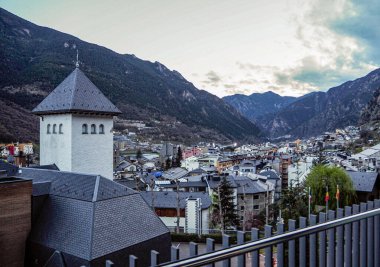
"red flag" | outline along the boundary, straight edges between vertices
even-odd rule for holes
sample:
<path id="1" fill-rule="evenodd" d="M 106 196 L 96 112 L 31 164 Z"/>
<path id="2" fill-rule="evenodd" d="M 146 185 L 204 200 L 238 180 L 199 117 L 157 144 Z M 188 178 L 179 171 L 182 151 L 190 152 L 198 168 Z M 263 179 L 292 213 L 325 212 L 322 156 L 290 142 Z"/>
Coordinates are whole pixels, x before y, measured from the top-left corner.
<path id="1" fill-rule="evenodd" d="M 336 198 L 339 202 L 340 194 L 339 187 L 337 184 Z"/>
<path id="2" fill-rule="evenodd" d="M 329 193 L 327 190 L 325 197 L 325 202 L 328 202 L 329 200 Z"/>

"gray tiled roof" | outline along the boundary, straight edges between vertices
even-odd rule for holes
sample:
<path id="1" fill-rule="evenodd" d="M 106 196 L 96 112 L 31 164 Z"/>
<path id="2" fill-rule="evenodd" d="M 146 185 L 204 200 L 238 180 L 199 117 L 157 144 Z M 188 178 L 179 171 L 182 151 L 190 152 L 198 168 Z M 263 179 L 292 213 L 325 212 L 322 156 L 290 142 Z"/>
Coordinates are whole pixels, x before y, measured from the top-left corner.
<path id="1" fill-rule="evenodd" d="M 46 199 L 40 214 L 31 231 L 31 241 L 83 259 L 90 260 L 91 248 L 91 236 L 93 225 L 93 217 L 94 203 L 56 196 L 50 196 Z"/>
<path id="2" fill-rule="evenodd" d="M 105 200 L 92 203 L 84 201 L 56 196 L 51 196 L 47 199 L 40 215 L 32 230 L 31 237 L 31 241 L 86 260 L 91 260 L 129 247 L 134 245 L 151 239 L 169 232 L 163 223 L 149 207 L 138 193 L 132 195 Z"/>
<path id="3" fill-rule="evenodd" d="M 356 191 L 365 192 L 372 192 L 377 180 L 378 174 L 377 172 L 360 172 L 348 171 L 347 174 L 351 177 L 353 184 L 354 188 Z"/>
<path id="4" fill-rule="evenodd" d="M 137 193 L 129 196 L 100 201 L 95 203 L 94 223 L 93 230 L 92 253 L 91 258 L 96 258 L 151 239 L 169 232 L 166 226 L 150 208 L 140 195 Z"/>
<path id="5" fill-rule="evenodd" d="M 238 187 L 237 189 L 237 193 L 240 194 L 252 194 L 263 193 L 267 191 L 267 185 L 261 181 L 259 180 L 253 180 L 247 177 L 243 176 L 238 176 L 234 179 Z"/>
<path id="6" fill-rule="evenodd" d="M 269 175 L 269 179 L 280 179 L 280 178 L 276 172 L 277 171 L 271 170 L 264 170 L 266 171 L 262 171 L 258 174 L 264 176 L 268 178 Z"/>
<path id="7" fill-rule="evenodd" d="M 114 115 L 121 114 L 120 110 L 106 98 L 103 94 L 85 75 L 78 67 L 73 72 L 50 93 L 32 112 L 35 114 L 47 114 L 67 112 L 93 112 Z"/>
<path id="8" fill-rule="evenodd" d="M 33 180 L 33 186 L 41 187 L 40 183 L 45 182 L 50 182 L 50 190 L 49 194 L 52 195 L 71 198 L 86 201 L 96 201 L 108 199 L 116 197 L 125 196 L 136 193 L 134 190 L 109 180 L 101 176 L 87 174 L 67 172 L 51 170 L 28 168 L 21 168 L 18 177 L 23 178 L 28 178 Z M 35 191 L 33 188 L 33 195 Z"/>
<path id="9" fill-rule="evenodd" d="M 18 167 L 14 165 L 4 161 L 0 159 L 0 170 L 4 170 L 6 171 L 6 175 L 9 176 L 13 176 L 17 174 L 18 168 Z"/>
<path id="10" fill-rule="evenodd" d="M 33 182 L 33 195 L 49 194 L 43 205 L 33 226 L 31 234 L 31 241 L 46 247 L 86 260 L 92 260 L 105 255 L 127 248 L 131 246 L 151 239 L 170 232 L 154 212 L 150 208 L 138 192 L 100 176 L 40 169 L 22 168 L 18 175 L 22 178 L 31 178 Z"/>
<path id="11" fill-rule="evenodd" d="M 154 204 L 155 208 L 177 208 L 177 192 L 171 191 L 153 191 L 153 195 L 151 191 L 140 192 L 141 195 L 151 207 L 152 201 L 152 196 L 154 199 Z M 209 195 L 205 192 L 179 192 L 180 203 L 179 205 L 181 209 L 185 208 L 187 198 L 193 199 L 194 198 L 201 198 L 202 205 L 202 209 L 206 209 L 210 207 L 212 203 Z"/>
<path id="12" fill-rule="evenodd" d="M 210 187 L 210 188 L 214 189 L 217 188 L 223 178 L 224 177 L 220 177 L 220 180 L 218 181 L 214 181 L 212 177 L 209 181 L 208 179 L 208 183 Z M 231 187 L 232 188 L 236 188 L 237 186 L 237 185 L 233 176 L 229 175 L 230 176 L 226 176 L 226 180 L 230 183 Z"/>
<path id="13" fill-rule="evenodd" d="M 59 170 L 59 169 L 55 163 L 54 164 L 44 165 L 39 165 L 29 166 L 29 168 L 43 169 L 54 170 Z"/>

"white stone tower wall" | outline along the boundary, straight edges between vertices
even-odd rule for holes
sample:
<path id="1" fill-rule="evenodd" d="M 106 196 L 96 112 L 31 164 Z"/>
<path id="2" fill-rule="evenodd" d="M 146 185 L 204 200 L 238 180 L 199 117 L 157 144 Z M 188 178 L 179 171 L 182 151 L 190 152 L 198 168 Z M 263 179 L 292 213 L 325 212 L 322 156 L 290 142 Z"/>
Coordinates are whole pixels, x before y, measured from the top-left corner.
<path id="1" fill-rule="evenodd" d="M 70 171 L 101 175 L 109 179 L 113 179 L 113 116 L 107 116 L 96 115 L 88 116 L 73 115 L 72 120 L 72 135 L 71 154 L 72 152 L 71 163 L 72 167 Z M 88 134 L 82 134 L 82 124 L 88 124 Z M 96 134 L 91 134 L 91 124 L 96 124 Z M 99 125 L 104 124 L 104 134 L 99 134 Z"/>
<path id="2" fill-rule="evenodd" d="M 40 117 L 40 165 L 56 164 L 60 170 L 70 171 L 72 167 L 71 155 L 72 131 L 72 114 L 57 114 L 55 115 L 44 115 Z M 62 133 L 59 133 L 59 125 L 62 124 Z M 50 123 L 50 134 L 47 133 L 47 128 Z M 53 133 L 53 129 L 54 123 L 56 126 L 56 133 Z"/>

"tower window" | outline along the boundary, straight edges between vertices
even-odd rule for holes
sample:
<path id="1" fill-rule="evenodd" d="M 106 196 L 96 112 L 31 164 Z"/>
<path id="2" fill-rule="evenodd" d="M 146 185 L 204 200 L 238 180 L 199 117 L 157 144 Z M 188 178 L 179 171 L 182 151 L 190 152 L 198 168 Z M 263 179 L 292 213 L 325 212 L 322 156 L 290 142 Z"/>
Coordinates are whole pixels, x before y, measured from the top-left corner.
<path id="1" fill-rule="evenodd" d="M 83 124 L 82 127 L 82 134 L 88 134 L 88 128 L 87 124 Z"/>
<path id="2" fill-rule="evenodd" d="M 99 126 L 99 134 L 104 134 L 104 126 L 105 125 L 101 124 Z"/>
<path id="3" fill-rule="evenodd" d="M 63 124 L 60 124 L 59 127 L 59 134 L 63 134 Z"/>
<path id="4" fill-rule="evenodd" d="M 48 134 L 52 133 L 49 131 L 51 131 L 50 127 L 51 129 L 51 125 L 49 123 L 47 126 L 47 134 Z"/>
<path id="5" fill-rule="evenodd" d="M 56 124 L 54 124 L 53 127 L 53 134 L 54 134 L 58 133 L 56 131 Z"/>
<path id="6" fill-rule="evenodd" d="M 91 126 L 91 134 L 96 134 L 96 126 L 97 125 L 93 124 Z"/>

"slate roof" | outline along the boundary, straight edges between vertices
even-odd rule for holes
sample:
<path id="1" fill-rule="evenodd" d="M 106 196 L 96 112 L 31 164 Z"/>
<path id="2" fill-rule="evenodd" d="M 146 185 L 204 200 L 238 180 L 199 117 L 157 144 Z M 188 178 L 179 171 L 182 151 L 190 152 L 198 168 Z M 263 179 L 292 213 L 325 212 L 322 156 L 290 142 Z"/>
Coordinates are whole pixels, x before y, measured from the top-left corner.
<path id="1" fill-rule="evenodd" d="M 60 83 L 37 107 L 33 109 L 33 113 L 38 115 L 59 113 L 78 112 L 94 112 L 98 114 L 117 115 L 121 113 L 119 109 L 106 98 L 103 94 L 86 76 L 78 67 L 73 72 Z"/>
<path id="2" fill-rule="evenodd" d="M 154 204 L 155 208 L 177 208 L 177 192 L 171 191 L 154 191 L 153 194 L 154 200 Z M 209 195 L 205 192 L 179 192 L 180 202 L 179 208 L 184 209 L 186 205 L 186 199 L 188 198 L 192 199 L 197 198 L 201 198 L 202 205 L 202 209 L 206 209 L 210 207 L 212 203 Z M 151 207 L 152 201 L 152 191 L 145 191 L 140 193 L 141 195 Z"/>
<path id="3" fill-rule="evenodd" d="M 6 172 L 6 176 L 14 176 L 16 175 L 18 171 L 18 167 L 14 165 L 9 163 L 2 160 L 0 160 L 0 170 L 5 170 Z"/>
<path id="4" fill-rule="evenodd" d="M 378 174 L 377 172 L 358 172 L 348 171 L 347 174 L 351 177 L 353 184 L 354 188 L 356 191 L 365 192 L 372 192 L 377 180 Z"/>
<path id="5" fill-rule="evenodd" d="M 269 175 L 269 179 L 280 179 L 280 178 L 276 172 L 277 171 L 271 170 L 263 170 L 265 171 L 261 171 L 259 174 L 268 178 Z"/>
<path id="6" fill-rule="evenodd" d="M 40 169 L 20 168 L 19 178 L 31 178 L 36 189 L 33 194 L 43 194 L 49 191 L 48 196 L 43 205 L 32 228 L 30 240 L 34 243 L 89 261 L 129 247 L 162 235 L 170 233 L 167 228 L 154 212 L 150 208 L 138 192 L 100 176 Z"/>
<path id="7" fill-rule="evenodd" d="M 54 164 L 45 165 L 41 165 L 29 166 L 29 168 L 43 169 L 52 170 L 56 170 L 60 171 L 59 170 L 58 166 L 54 163 Z"/>
<path id="8" fill-rule="evenodd" d="M 243 176 L 237 176 L 236 178 L 235 176 L 235 181 L 238 187 L 237 188 L 237 193 L 240 194 L 250 194 L 265 193 L 267 190 L 267 184 L 259 180 L 253 180 L 247 177 Z M 271 184 L 269 190 L 273 190 L 273 186 Z"/>
<path id="9" fill-rule="evenodd" d="M 209 183 L 210 188 L 214 189 L 218 187 L 219 184 L 223 178 L 224 177 L 220 177 L 220 181 L 215 181 L 212 176 L 210 180 L 208 180 L 208 185 Z M 237 185 L 234 178 L 232 177 L 234 176 L 228 175 L 230 176 L 226 176 L 226 179 L 230 184 L 232 188 L 236 188 L 237 186 Z"/>
<path id="10" fill-rule="evenodd" d="M 127 187 L 121 185 L 101 176 L 79 173 L 67 172 L 51 170 L 28 168 L 20 168 L 20 172 L 18 173 L 18 177 L 23 178 L 28 178 L 33 180 L 33 187 L 47 186 L 47 183 L 50 182 L 50 189 L 49 194 L 52 195 L 70 198 L 92 202 L 118 197 L 125 196 L 136 193 L 135 191 Z M 35 190 L 33 190 L 34 195 Z"/>

